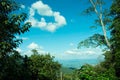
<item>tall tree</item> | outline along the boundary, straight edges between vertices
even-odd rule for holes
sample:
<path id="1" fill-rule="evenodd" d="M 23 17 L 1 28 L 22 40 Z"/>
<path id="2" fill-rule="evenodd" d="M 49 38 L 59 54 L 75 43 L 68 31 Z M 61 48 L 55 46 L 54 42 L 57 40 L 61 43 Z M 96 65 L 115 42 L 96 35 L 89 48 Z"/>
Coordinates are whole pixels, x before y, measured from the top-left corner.
<path id="1" fill-rule="evenodd" d="M 14 12 L 20 8 L 20 5 L 15 2 L 16 1 L 10 0 L 0 0 L 0 55 L 6 55 L 8 53 L 14 52 L 16 47 L 20 46 L 19 45 L 22 41 L 21 39 L 17 39 L 16 36 L 16 35 L 20 35 L 25 32 L 28 31 L 31 25 L 29 22 L 25 23 L 25 24 L 23 23 L 27 16 L 25 13 L 18 14 Z"/>
<path id="2" fill-rule="evenodd" d="M 105 61 L 103 63 L 105 64 L 103 65 L 102 66 L 110 70 L 112 69 L 114 74 L 114 68 L 115 70 L 116 75 L 118 78 L 118 80 L 120 79 L 119 74 L 120 76 L 120 5 L 119 7 L 120 3 L 120 0 L 113 0 L 113 2 L 111 8 L 109 12 L 109 15 L 107 14 L 106 16 L 106 12 L 100 11 L 103 10 L 101 6 L 101 2 L 102 0 L 89 0 L 92 5 L 93 6 L 86 10 L 87 13 L 91 13 L 89 12 L 93 11 L 97 14 L 98 18 L 97 23 L 98 21 L 101 25 L 103 29 L 104 35 L 96 34 L 81 42 L 80 42 L 79 46 L 81 47 L 82 46 L 92 46 L 94 45 L 95 47 L 101 45 L 107 45 L 110 50 L 111 51 L 106 51 L 104 55 L 105 55 Z M 108 39 L 107 36 L 105 40 L 105 37 L 106 31 L 104 31 L 104 29 L 106 30 L 105 28 L 107 28 L 104 26 L 108 24 L 109 21 L 111 23 L 108 26 L 110 33 L 110 38 Z M 98 7 L 97 8 L 97 3 L 95 2 L 99 1 L 98 2 L 100 1 L 100 3 Z M 108 40 L 108 41 L 107 43 L 107 38 Z M 109 17 L 107 16 L 111 16 Z M 110 47 L 109 45 L 110 43 Z M 98 12 L 99 11 L 101 12 Z M 105 17 L 102 17 L 103 16 Z M 111 53 L 113 54 L 110 54 Z"/>
<path id="3" fill-rule="evenodd" d="M 104 3 L 103 0 L 89 0 L 89 1 L 91 4 L 91 6 L 83 12 L 86 14 L 90 14 L 93 13 L 91 14 L 95 13 L 97 17 L 96 21 L 95 19 L 96 24 L 99 24 L 97 26 L 93 26 L 91 27 L 96 27 L 101 26 L 103 32 L 103 36 L 102 34 L 95 34 L 87 39 L 83 41 L 80 42 L 78 46 L 79 49 L 81 46 L 88 46 L 86 47 L 93 46 L 95 47 L 103 45 L 107 47 L 107 48 L 111 50 L 111 45 L 109 40 L 107 36 L 107 31 L 108 25 L 111 21 L 111 18 L 109 17 L 108 10 L 103 8 Z"/>
<path id="4" fill-rule="evenodd" d="M 114 1 L 111 7 L 111 13 L 114 18 L 111 27 L 110 25 L 111 35 L 111 44 L 115 55 L 113 55 L 114 59 L 115 68 L 117 77 L 119 77 L 120 80 L 119 74 L 120 76 L 120 0 L 114 0 Z"/>
<path id="5" fill-rule="evenodd" d="M 103 33 L 105 40 L 106 43 L 109 48 L 111 47 L 110 42 L 108 40 L 106 30 L 106 26 L 104 25 L 106 25 L 104 21 L 106 19 L 106 17 L 102 15 L 104 15 L 103 13 L 102 4 L 103 6 L 103 1 L 101 0 L 96 0 L 96 2 L 93 0 L 89 0 L 93 7 L 94 11 L 98 17 L 98 19 L 102 28 L 103 32 Z M 102 19 L 104 18 L 104 20 Z M 97 10 L 97 8 L 98 8 L 98 9 Z"/>
<path id="6" fill-rule="evenodd" d="M 21 5 L 17 4 L 14 0 L 0 0 L 0 80 L 18 80 L 20 78 L 21 68 L 21 63 L 19 63 L 19 61 L 21 62 L 21 57 L 15 54 L 19 53 L 14 49 L 17 48 L 22 41 L 21 39 L 17 39 L 16 36 L 19 35 L 20 35 L 25 32 L 28 31 L 31 25 L 29 22 L 25 23 L 24 22 L 25 18 L 26 20 L 27 15 L 24 13 L 17 14 L 16 11 L 19 10 L 20 6 Z"/>

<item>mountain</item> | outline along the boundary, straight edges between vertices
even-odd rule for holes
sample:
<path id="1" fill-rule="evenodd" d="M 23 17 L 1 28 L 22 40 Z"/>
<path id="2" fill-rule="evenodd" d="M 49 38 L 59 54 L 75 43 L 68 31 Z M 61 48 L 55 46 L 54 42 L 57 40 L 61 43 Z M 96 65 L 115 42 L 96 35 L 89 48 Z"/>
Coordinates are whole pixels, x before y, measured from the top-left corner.
<path id="1" fill-rule="evenodd" d="M 80 68 L 82 65 L 87 64 L 95 65 L 99 63 L 100 62 L 102 62 L 96 59 L 73 59 L 71 60 L 58 60 L 59 63 L 62 64 L 63 67 L 74 68 Z"/>

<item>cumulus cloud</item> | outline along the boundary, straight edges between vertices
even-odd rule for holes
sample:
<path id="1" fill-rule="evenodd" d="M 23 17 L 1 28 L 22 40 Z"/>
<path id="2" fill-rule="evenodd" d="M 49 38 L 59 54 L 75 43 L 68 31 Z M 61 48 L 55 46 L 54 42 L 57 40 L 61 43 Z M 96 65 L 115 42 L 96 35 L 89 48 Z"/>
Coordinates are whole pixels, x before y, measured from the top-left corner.
<path id="1" fill-rule="evenodd" d="M 27 21 L 31 22 L 33 27 L 35 27 L 39 28 L 43 30 L 46 30 L 52 32 L 56 31 L 56 29 L 57 29 L 65 25 L 66 25 L 66 21 L 65 17 L 60 14 L 60 12 L 54 11 L 51 9 L 51 7 L 46 4 L 45 5 L 42 1 L 38 1 L 34 3 L 33 3 L 30 8 L 29 15 L 29 19 Z M 50 21 L 52 22 L 46 22 L 45 18 L 43 17 L 53 17 L 54 18 L 54 22 Z M 41 18 L 41 20 L 38 20 L 36 17 L 35 19 L 36 12 Z"/>
<path id="2" fill-rule="evenodd" d="M 28 45 L 28 49 L 42 49 L 42 47 L 37 44 L 33 42 L 32 43 Z"/>
<path id="3" fill-rule="evenodd" d="M 32 9 L 38 11 L 36 12 L 43 16 L 52 16 L 53 14 L 53 12 L 50 7 L 46 4 L 45 5 L 42 1 L 38 1 L 34 3 L 33 3 L 31 7 Z"/>
<path id="4" fill-rule="evenodd" d="M 32 49 L 36 49 L 40 47 L 35 43 L 33 42 L 27 46 L 29 47 L 27 48 Z"/>
<path id="5" fill-rule="evenodd" d="M 36 43 L 34 42 L 30 43 L 27 47 L 29 50 L 24 52 L 24 55 L 28 55 L 29 56 L 33 54 L 31 50 L 36 49 L 37 50 L 39 54 L 47 54 L 48 52 L 44 50 L 44 48 Z"/>

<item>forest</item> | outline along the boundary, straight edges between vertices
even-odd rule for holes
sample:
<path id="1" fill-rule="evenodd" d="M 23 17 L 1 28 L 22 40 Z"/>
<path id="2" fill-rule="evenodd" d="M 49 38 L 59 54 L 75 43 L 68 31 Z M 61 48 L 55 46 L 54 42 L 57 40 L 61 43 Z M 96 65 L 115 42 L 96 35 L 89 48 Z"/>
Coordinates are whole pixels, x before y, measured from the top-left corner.
<path id="1" fill-rule="evenodd" d="M 96 65 L 86 64 L 82 65 L 79 69 L 73 68 L 64 68 L 58 61 L 54 60 L 55 57 L 50 55 L 50 53 L 46 54 L 40 54 L 38 53 L 40 52 L 35 49 L 31 49 L 32 54 L 31 56 L 23 55 L 15 49 L 19 47 L 19 45 L 23 43 L 23 40 L 16 37 L 17 35 L 21 35 L 27 33 L 29 33 L 29 31 L 32 25 L 30 22 L 25 22 L 25 21 L 28 16 L 26 13 L 18 13 L 15 11 L 19 11 L 21 7 L 20 6 L 16 1 L 12 0 L 0 0 L 0 80 L 120 80 L 120 0 L 113 0 L 112 5 L 111 4 L 110 9 L 106 10 L 102 9 L 102 5 L 105 5 L 104 0 L 88 0 L 91 5 L 88 9 L 84 10 L 83 12 L 85 16 L 88 15 L 92 15 L 93 13 L 97 16 L 97 20 L 95 20 L 95 23 L 99 26 L 92 26 L 92 28 L 101 27 L 103 34 L 95 34 L 82 41 L 81 40 L 78 44 L 78 50 L 82 47 L 92 47 L 96 48 L 96 47 L 100 46 L 104 48 L 104 61 L 101 62 Z M 110 36 L 106 35 L 108 30 L 110 32 Z"/>

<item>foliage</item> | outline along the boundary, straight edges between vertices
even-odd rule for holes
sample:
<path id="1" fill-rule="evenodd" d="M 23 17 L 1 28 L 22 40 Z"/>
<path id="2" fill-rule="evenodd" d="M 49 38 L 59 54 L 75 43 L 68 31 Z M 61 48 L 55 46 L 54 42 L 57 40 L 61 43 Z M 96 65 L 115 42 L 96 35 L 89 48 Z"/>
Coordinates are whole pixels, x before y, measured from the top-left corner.
<path id="1" fill-rule="evenodd" d="M 14 52 L 16 53 L 9 55 L 11 56 L 7 56 L 4 58 L 0 58 L 0 65 L 1 63 L 0 70 L 0 80 L 26 80 L 26 78 L 27 77 L 28 80 L 29 78 L 27 76 L 31 76 L 28 74 L 29 72 L 25 65 L 27 63 L 25 61 L 26 57 L 21 56 L 18 52 Z"/>
<path id="2" fill-rule="evenodd" d="M 100 80 L 98 79 L 103 80 L 101 79 L 106 80 L 118 80 L 120 79 L 119 74 L 120 76 L 120 5 L 119 7 L 120 3 L 120 0 L 114 0 L 114 2 L 112 4 L 110 11 L 107 12 L 107 16 L 105 13 L 106 12 L 100 12 L 100 14 L 104 15 L 102 19 L 104 26 L 106 25 L 109 29 L 110 33 L 110 39 L 108 39 L 108 40 L 110 44 L 110 48 L 106 40 L 105 39 L 105 35 L 102 35 L 104 36 L 98 34 L 96 37 L 96 34 L 81 42 L 79 44 L 78 48 L 80 48 L 82 46 L 87 46 L 87 47 L 91 46 L 95 47 L 103 45 L 103 46 L 107 46 L 110 50 L 111 51 L 107 51 L 104 53 L 105 59 L 105 60 L 99 64 L 99 67 L 98 65 L 94 67 L 93 66 L 93 70 L 89 65 L 88 67 L 90 68 L 85 68 L 85 71 L 84 70 L 80 70 L 80 72 L 84 72 L 80 74 L 80 78 L 85 78 L 85 80 Z M 98 17 L 100 16 L 99 13 L 98 7 L 95 5 L 93 4 L 96 4 L 96 2 L 94 2 L 94 0 L 90 0 L 93 5 L 93 9 L 91 7 L 88 11 L 88 8 L 86 13 L 89 13 L 95 11 Z M 89 72 L 89 69 L 97 74 L 95 78 L 91 79 L 90 76 L 91 75 L 93 74 L 91 73 L 89 74 L 85 72 L 86 71 L 88 70 Z M 97 19 L 98 24 L 100 21 L 100 17 L 98 21 Z M 95 0 L 97 1 L 103 1 L 101 0 Z M 112 19 L 112 23 L 111 21 Z M 105 21 L 107 22 L 104 22 Z M 108 23 L 110 24 L 107 24 Z"/>
<path id="3" fill-rule="evenodd" d="M 0 60 L 0 64 L 2 64 L 3 66 L 0 65 L 0 80 L 55 80 L 59 78 L 59 74 L 61 65 L 57 62 L 53 60 L 54 58 L 55 57 L 51 57 L 49 54 L 43 55 L 41 55 L 37 53 L 35 53 L 29 57 L 25 56 L 21 56 L 18 52 L 15 53 L 10 55 L 3 59 L 2 57 Z"/>
<path id="4" fill-rule="evenodd" d="M 83 46 L 88 47 L 95 47 L 93 48 L 100 46 L 104 46 L 102 45 L 107 46 L 107 44 L 106 44 L 104 36 L 99 34 L 94 34 L 94 35 L 85 40 L 80 42 L 78 46 L 78 48 L 85 47 Z"/>
<path id="5" fill-rule="evenodd" d="M 84 64 L 86 65 L 83 65 L 80 69 L 76 71 L 76 74 L 80 80 L 116 80 L 116 77 L 115 77 L 113 72 L 115 71 L 113 69 L 109 69 L 109 70 L 105 68 L 100 65 L 93 66 L 88 64 Z"/>
<path id="6" fill-rule="evenodd" d="M 63 67 L 62 65 L 61 71 L 63 80 L 77 80 L 74 74 L 76 74 L 73 72 L 77 69 L 76 68 L 70 67 Z"/>
<path id="7" fill-rule="evenodd" d="M 35 54 L 31 55 L 30 59 L 31 61 L 30 70 L 31 68 L 32 78 L 34 80 L 39 80 L 37 79 L 42 80 L 56 80 L 59 75 L 56 74 L 59 74 L 60 70 L 60 64 L 58 62 L 54 61 L 54 57 L 51 57 L 49 54 L 43 55 L 38 54 L 34 49 L 33 52 Z"/>
<path id="8" fill-rule="evenodd" d="M 113 56 L 113 63 L 116 65 L 114 67 L 116 71 L 116 75 L 120 80 L 119 74 L 120 76 L 120 5 L 119 7 L 120 3 L 120 0 L 115 0 L 112 5 L 111 8 L 111 14 L 114 18 L 111 27 L 110 25 L 111 35 L 111 42 L 113 43 L 111 43 L 114 55 Z"/>
<path id="9" fill-rule="evenodd" d="M 23 57 L 14 49 L 17 48 L 22 41 L 21 39 L 17 39 L 16 36 L 26 32 L 27 31 L 28 31 L 31 25 L 29 22 L 25 23 L 24 22 L 27 17 L 28 16 L 24 13 L 18 14 L 14 11 L 16 11 L 20 8 L 18 4 L 15 1 L 11 0 L 0 0 L 0 80 L 21 80 L 22 77 L 23 69 Z M 22 80 L 26 80 L 24 79 L 22 79 Z"/>
<path id="10" fill-rule="evenodd" d="M 82 12 L 85 14 L 89 15 L 90 14 L 91 15 L 96 14 L 95 17 L 96 15 L 97 19 L 95 19 L 95 24 L 97 25 L 93 26 L 90 27 L 94 28 L 101 27 L 101 28 L 103 32 L 103 34 L 97 34 L 99 33 L 95 34 L 87 39 L 82 41 L 78 44 L 78 48 L 81 48 L 83 46 L 89 47 L 89 46 L 93 47 L 104 46 L 109 49 L 111 50 L 111 46 L 109 38 L 107 36 L 107 29 L 112 21 L 111 22 L 112 18 L 108 15 L 110 15 L 109 12 L 111 12 L 107 9 L 103 8 L 104 4 L 105 4 L 103 0 L 89 0 L 89 1 L 91 4 L 90 8 L 89 6 L 85 11 Z"/>
<path id="11" fill-rule="evenodd" d="M 25 13 L 17 14 L 13 12 L 19 9 L 19 5 L 15 2 L 12 0 L 0 0 L 0 55 L 6 55 L 7 53 L 14 52 L 16 47 L 20 46 L 19 45 L 22 41 L 21 39 L 17 39 L 16 36 L 17 35 L 19 35 L 29 30 L 29 29 L 31 25 L 29 22 L 25 23 L 25 24 L 23 23 L 27 16 Z"/>

